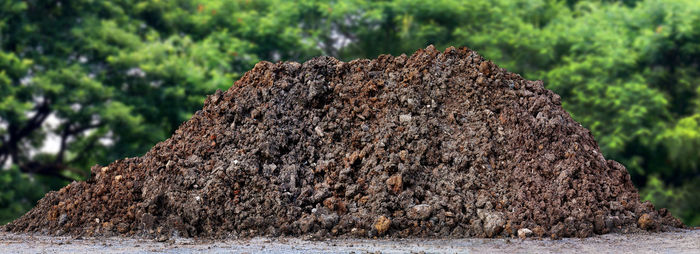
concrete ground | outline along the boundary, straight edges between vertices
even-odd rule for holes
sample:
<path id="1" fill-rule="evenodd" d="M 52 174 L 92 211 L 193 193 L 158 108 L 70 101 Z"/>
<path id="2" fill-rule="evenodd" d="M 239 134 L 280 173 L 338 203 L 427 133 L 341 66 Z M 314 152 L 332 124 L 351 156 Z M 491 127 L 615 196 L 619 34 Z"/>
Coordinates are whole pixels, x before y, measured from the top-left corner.
<path id="1" fill-rule="evenodd" d="M 573 238 L 559 240 L 481 239 L 338 239 L 319 241 L 312 241 L 299 238 L 261 238 L 212 241 L 208 240 L 178 239 L 165 242 L 157 242 L 152 240 L 135 238 L 92 238 L 74 239 L 70 237 L 55 237 L 0 233 L 0 253 L 164 253 L 371 253 L 578 253 L 700 253 L 700 229 L 675 232 L 635 234 L 610 234 L 583 239 Z"/>

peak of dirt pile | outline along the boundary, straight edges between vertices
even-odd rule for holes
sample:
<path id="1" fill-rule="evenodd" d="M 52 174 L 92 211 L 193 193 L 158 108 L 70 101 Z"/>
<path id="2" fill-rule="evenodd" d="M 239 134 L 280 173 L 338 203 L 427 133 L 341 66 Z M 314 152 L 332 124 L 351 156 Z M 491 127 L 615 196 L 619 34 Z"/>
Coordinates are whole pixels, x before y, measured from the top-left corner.
<path id="1" fill-rule="evenodd" d="M 346 63 L 327 56 L 304 62 L 259 63 L 228 90 L 207 97 L 204 107 L 185 123 L 167 140 L 158 144 L 142 157 L 119 160 L 105 167 L 95 166 L 88 181 L 72 183 L 59 191 L 47 194 L 33 210 L 5 227 L 9 231 L 55 234 L 174 236 L 203 237 L 304 235 L 368 237 L 379 236 L 405 237 L 418 236 L 481 237 L 513 236 L 584 237 L 602 233 L 668 229 L 683 225 L 665 209 L 655 210 L 650 203 L 642 203 L 626 169 L 619 163 L 604 158 L 592 135 L 562 109 L 559 96 L 544 87 L 541 81 L 528 81 L 493 64 L 467 48 L 436 51 L 432 46 L 408 56 L 383 55 L 374 60 L 356 60 Z"/>

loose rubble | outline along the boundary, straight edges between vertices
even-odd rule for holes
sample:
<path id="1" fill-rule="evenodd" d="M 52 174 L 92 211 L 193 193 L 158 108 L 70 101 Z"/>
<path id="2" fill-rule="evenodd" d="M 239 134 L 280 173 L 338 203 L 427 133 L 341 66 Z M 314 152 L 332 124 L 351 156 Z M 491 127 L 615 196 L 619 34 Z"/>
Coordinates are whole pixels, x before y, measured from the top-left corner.
<path id="1" fill-rule="evenodd" d="M 436 51 L 432 46 L 408 56 L 388 56 L 343 62 L 330 57 L 318 57 L 302 64 L 291 62 L 260 62 L 225 92 L 220 90 L 207 98 L 202 109 L 179 127 L 169 139 L 158 144 L 142 157 L 118 160 L 106 166 L 94 166 L 90 178 L 46 195 L 30 212 L 3 228 L 15 232 L 36 232 L 54 235 L 135 235 L 166 239 L 172 237 L 212 237 L 293 236 L 342 237 L 586 237 L 603 233 L 668 230 L 683 225 L 665 209 L 656 210 L 650 203 L 642 203 L 626 169 L 620 163 L 605 159 L 592 135 L 561 108 L 561 98 L 537 81 L 529 81 L 498 67 L 467 48 Z"/>

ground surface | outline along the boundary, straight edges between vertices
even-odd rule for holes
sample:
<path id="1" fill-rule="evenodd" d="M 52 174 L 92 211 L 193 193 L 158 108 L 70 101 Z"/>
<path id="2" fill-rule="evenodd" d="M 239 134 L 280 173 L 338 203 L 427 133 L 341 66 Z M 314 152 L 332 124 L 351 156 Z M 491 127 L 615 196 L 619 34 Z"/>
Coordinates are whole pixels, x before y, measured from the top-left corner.
<path id="1" fill-rule="evenodd" d="M 134 238 L 93 238 L 75 239 L 68 237 L 33 236 L 0 232 L 0 253 L 120 253 L 127 252 L 150 253 L 156 252 L 163 253 L 233 253 L 365 253 L 369 252 L 394 253 L 422 252 L 429 253 L 596 253 L 700 253 L 700 230 L 686 230 L 677 232 L 630 234 L 610 234 L 582 239 L 576 238 L 567 238 L 559 240 L 480 239 L 416 240 L 409 239 L 397 240 L 344 239 L 321 241 L 311 241 L 298 238 L 256 238 L 248 240 L 201 241 L 189 239 L 181 239 L 165 242 Z"/>

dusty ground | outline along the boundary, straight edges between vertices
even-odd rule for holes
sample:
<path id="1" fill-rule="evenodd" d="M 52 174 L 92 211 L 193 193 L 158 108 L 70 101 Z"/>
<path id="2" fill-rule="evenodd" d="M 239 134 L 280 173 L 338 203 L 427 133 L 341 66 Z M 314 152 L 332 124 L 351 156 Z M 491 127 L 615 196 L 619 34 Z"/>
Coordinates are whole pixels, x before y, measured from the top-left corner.
<path id="1" fill-rule="evenodd" d="M 576 238 L 567 238 L 560 240 L 478 239 L 391 240 L 341 239 L 322 241 L 311 241 L 298 238 L 257 238 L 246 240 L 202 241 L 187 239 L 180 239 L 163 242 L 134 238 L 93 238 L 75 239 L 68 237 L 33 236 L 0 232 L 0 253 L 122 253 L 127 252 L 150 253 L 188 253 L 192 252 L 217 253 L 366 253 L 405 253 L 414 252 L 437 253 L 570 253 L 700 253 L 700 230 L 685 230 L 677 232 L 628 234 L 609 234 L 582 239 Z"/>

